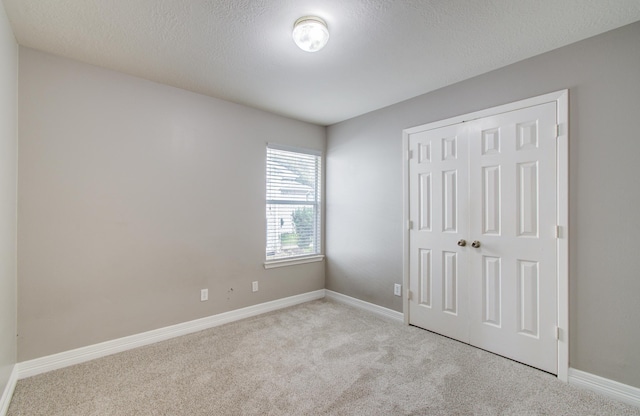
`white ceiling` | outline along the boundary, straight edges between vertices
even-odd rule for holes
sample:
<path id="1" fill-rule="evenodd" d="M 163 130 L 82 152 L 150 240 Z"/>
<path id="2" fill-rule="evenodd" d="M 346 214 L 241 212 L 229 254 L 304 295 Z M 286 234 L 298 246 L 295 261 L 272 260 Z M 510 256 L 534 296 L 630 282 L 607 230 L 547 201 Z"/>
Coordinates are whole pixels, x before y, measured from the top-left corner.
<path id="1" fill-rule="evenodd" d="M 439 88 L 624 25 L 640 20 L 640 0 L 187 0 L 3 0 L 18 43 L 22 45 L 159 82 L 322 125 L 329 125 Z M 321 52 L 309 53 L 298 50 L 291 38 L 293 21 L 304 15 L 317 15 L 327 22 L 331 35 L 328 45 Z"/>

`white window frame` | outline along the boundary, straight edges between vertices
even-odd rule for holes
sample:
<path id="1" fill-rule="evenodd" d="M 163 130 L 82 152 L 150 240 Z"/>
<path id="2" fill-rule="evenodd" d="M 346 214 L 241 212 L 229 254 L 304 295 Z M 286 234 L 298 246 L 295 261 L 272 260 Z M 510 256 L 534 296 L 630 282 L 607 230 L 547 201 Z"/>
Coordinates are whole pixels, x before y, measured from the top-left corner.
<path id="1" fill-rule="evenodd" d="M 266 178 L 265 183 L 266 193 L 265 204 L 266 212 L 265 235 L 266 239 L 264 267 L 268 269 L 278 267 L 322 261 L 325 257 L 322 253 L 323 242 L 322 227 L 322 191 L 323 175 L 322 162 L 323 156 L 322 151 L 318 150 L 295 147 L 271 143 L 267 143 L 265 160 L 266 162 Z M 269 176 L 269 150 L 282 151 L 315 157 L 317 175 L 314 192 L 314 201 L 304 202 L 296 199 L 288 200 L 280 198 L 276 200 L 268 200 L 270 183 Z M 274 233 L 269 224 L 274 221 L 269 218 L 269 207 L 274 205 L 290 205 L 294 206 L 307 205 L 315 208 L 314 224 L 313 253 L 305 254 L 297 254 L 293 253 L 289 255 L 274 257 L 268 255 L 273 245 L 278 245 L 279 237 L 273 242 Z"/>

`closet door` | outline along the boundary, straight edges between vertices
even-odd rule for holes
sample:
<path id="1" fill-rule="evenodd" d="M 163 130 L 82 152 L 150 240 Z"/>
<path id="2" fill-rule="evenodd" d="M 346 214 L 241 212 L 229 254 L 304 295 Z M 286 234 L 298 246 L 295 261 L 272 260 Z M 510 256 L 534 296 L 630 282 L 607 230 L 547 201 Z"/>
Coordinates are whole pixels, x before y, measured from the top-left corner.
<path id="1" fill-rule="evenodd" d="M 408 139 L 412 156 L 409 162 L 409 214 L 412 224 L 409 234 L 409 320 L 411 324 L 439 333 L 556 374 L 558 356 L 556 334 L 558 308 L 557 304 L 556 187 L 556 103 L 552 102 L 448 126 L 411 133 Z"/>
<path id="2" fill-rule="evenodd" d="M 462 124 L 412 134 L 409 139 L 413 155 L 410 161 L 410 215 L 413 225 L 410 235 L 410 288 L 412 296 L 410 303 L 410 323 L 453 338 L 464 340 L 468 339 L 467 283 L 468 269 L 467 248 L 463 242 L 468 232 L 468 162 L 466 128 Z"/>
<path id="3" fill-rule="evenodd" d="M 557 309 L 556 239 L 555 235 L 556 213 L 556 103 L 548 103 L 477 120 L 468 125 L 469 145 L 470 199 L 470 239 L 478 242 L 479 247 L 470 249 L 469 256 L 471 273 L 468 280 L 470 330 L 469 343 L 479 347 L 525 363 L 552 373 L 557 373 L 557 342 L 555 336 Z"/>

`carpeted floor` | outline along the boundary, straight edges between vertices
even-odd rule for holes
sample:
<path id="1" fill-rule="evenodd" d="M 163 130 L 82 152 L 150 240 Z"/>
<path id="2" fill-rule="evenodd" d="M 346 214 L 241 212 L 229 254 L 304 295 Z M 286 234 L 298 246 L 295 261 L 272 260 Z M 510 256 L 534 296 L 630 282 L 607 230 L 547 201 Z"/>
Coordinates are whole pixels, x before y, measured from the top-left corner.
<path id="1" fill-rule="evenodd" d="M 93 415 L 490 415 L 640 415 L 639 409 L 560 382 L 551 375 L 435 334 L 387 320 L 367 312 L 322 299 L 304 304 L 22 380 L 18 382 L 8 415 L 50 416 Z"/>

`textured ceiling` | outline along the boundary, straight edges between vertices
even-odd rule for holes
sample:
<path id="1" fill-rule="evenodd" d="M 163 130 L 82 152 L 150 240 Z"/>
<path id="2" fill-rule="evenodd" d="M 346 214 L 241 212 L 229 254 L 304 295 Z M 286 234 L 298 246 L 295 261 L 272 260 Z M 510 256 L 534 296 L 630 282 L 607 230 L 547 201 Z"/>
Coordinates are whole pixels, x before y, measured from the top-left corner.
<path id="1" fill-rule="evenodd" d="M 3 0 L 18 43 L 22 45 L 170 85 L 323 125 L 332 124 L 439 88 L 606 31 L 640 20 L 640 0 L 249 0 Z M 311 14 L 327 20 L 331 36 L 328 45 L 318 53 L 306 53 L 297 48 L 291 38 L 292 25 L 297 18 Z"/>

